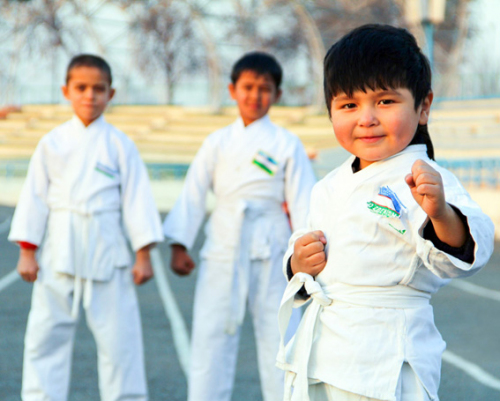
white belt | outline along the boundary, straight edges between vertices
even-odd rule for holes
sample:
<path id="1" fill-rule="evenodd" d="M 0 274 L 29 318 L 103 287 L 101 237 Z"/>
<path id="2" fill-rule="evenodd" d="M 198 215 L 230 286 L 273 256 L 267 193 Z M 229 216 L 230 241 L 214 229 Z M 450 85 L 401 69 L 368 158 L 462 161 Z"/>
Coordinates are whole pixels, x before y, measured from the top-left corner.
<path id="1" fill-rule="evenodd" d="M 249 240 L 242 232 L 245 218 L 251 219 L 255 219 L 271 213 L 283 213 L 280 204 L 275 201 L 249 200 L 241 200 L 236 203 L 236 206 L 228 204 L 233 210 L 235 232 L 239 232 L 240 236 L 237 243 L 233 257 L 233 267 L 232 272 L 233 276 L 231 281 L 233 288 L 229 288 L 228 292 L 231 296 L 228 319 L 226 325 L 225 332 L 230 335 L 235 334 L 237 330 L 243 323 L 246 307 L 246 303 L 249 291 L 250 279 L 250 267 L 251 263 L 246 254 L 243 254 L 242 250 L 248 247 Z M 261 293 L 265 295 L 265 290 L 269 284 L 270 274 L 270 267 L 269 258 L 263 262 L 263 269 L 261 277 Z M 237 269 L 237 283 L 234 274 Z"/>
<path id="2" fill-rule="evenodd" d="M 84 261 L 83 265 L 85 266 L 86 276 L 85 285 L 82 283 L 83 279 L 78 272 L 75 272 L 74 288 L 71 315 L 76 319 L 78 316 L 80 300 L 83 298 L 83 307 L 87 310 L 90 305 L 90 302 L 92 298 L 94 267 L 90 265 L 95 247 L 95 236 L 90 236 L 91 226 L 94 222 L 94 216 L 106 213 L 119 211 L 119 209 L 100 210 L 100 211 L 91 212 L 71 207 L 58 207 L 51 210 L 54 212 L 68 212 L 76 214 L 84 218 L 83 221 L 85 222 L 82 226 L 82 233 L 81 233 L 83 242 L 82 247 L 85 252 Z M 73 265 L 77 264 L 74 260 Z M 89 236 L 90 238 L 90 242 L 88 242 Z"/>
<path id="3" fill-rule="evenodd" d="M 309 401 L 308 388 L 309 384 L 308 371 L 309 358 L 312 346 L 316 323 L 323 308 L 329 306 L 336 301 L 362 306 L 400 309 L 424 307 L 429 304 L 430 294 L 413 289 L 409 287 L 400 285 L 389 287 L 354 286 L 338 283 L 324 288 L 307 273 L 296 273 L 288 284 L 282 299 L 278 316 L 280 335 L 280 347 L 277 359 L 277 366 L 286 371 L 284 401 Z M 292 312 L 296 293 L 304 286 L 312 301 L 302 319 L 301 323 L 293 341 L 297 341 L 295 360 L 293 365 L 287 362 L 284 338 Z M 294 389 L 292 394 L 292 385 Z"/>

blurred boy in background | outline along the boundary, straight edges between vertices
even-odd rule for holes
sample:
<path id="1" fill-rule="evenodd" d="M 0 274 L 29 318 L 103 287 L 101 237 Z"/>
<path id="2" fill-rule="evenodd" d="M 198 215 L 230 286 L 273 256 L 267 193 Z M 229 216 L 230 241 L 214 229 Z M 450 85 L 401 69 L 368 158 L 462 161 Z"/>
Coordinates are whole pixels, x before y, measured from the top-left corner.
<path id="1" fill-rule="evenodd" d="M 206 240 L 200 254 L 201 262 L 196 285 L 188 395 L 189 401 L 230 401 L 232 393 L 240 331 L 247 303 L 253 320 L 257 348 L 259 372 L 264 400 L 269 401 L 281 400 L 283 396 L 283 374 L 275 366 L 275 358 L 279 345 L 277 315 L 286 282 L 281 273 L 282 258 L 291 232 L 290 224 L 281 204 L 286 200 L 293 229 L 305 227 L 310 193 L 316 180 L 309 160 L 299 139 L 289 132 L 271 122 L 268 115 L 269 108 L 280 99 L 282 71 L 275 58 L 262 52 L 246 53 L 233 67 L 229 92 L 238 105 L 240 118 L 231 125 L 215 132 L 206 139 L 190 167 L 182 193 L 164 223 L 164 233 L 172 242 L 172 270 L 182 275 L 190 273 L 195 266 L 187 251 L 191 249 L 205 215 L 205 203 L 208 190 L 212 190 L 216 198 L 216 206 L 206 228 Z M 291 320 L 297 322 L 300 316 L 295 313 Z"/>
<path id="2" fill-rule="evenodd" d="M 150 247 L 162 240 L 161 223 L 152 195 L 146 169 L 133 142 L 106 121 L 102 115 L 113 94 L 111 68 L 102 58 L 90 55 L 81 55 L 72 59 L 67 70 L 66 84 L 61 90 L 76 114 L 71 120 L 54 129 L 41 139 L 32 157 L 27 176 L 13 219 L 9 240 L 21 244 L 18 272 L 27 282 L 35 282 L 25 341 L 22 394 L 23 401 L 48 400 L 67 400 L 70 379 L 73 342 L 81 300 L 85 309 L 87 323 L 96 341 L 98 356 L 99 387 L 102 401 L 148 400 L 143 355 L 142 335 L 138 304 L 133 283 L 142 284 L 153 276 L 149 253 Z M 133 268 L 127 244 L 127 235 L 136 254 Z"/>

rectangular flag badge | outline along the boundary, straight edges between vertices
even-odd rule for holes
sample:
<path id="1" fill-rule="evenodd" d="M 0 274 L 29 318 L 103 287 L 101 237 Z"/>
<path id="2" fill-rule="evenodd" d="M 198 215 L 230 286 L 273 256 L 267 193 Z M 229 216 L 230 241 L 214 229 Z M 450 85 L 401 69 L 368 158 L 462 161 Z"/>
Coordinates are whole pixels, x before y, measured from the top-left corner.
<path id="1" fill-rule="evenodd" d="M 110 178 L 114 178 L 117 173 L 118 175 L 118 171 L 115 170 L 99 162 L 98 162 L 95 167 L 95 171 L 96 171 Z"/>
<path id="2" fill-rule="evenodd" d="M 274 175 L 278 170 L 278 162 L 269 155 L 262 151 L 258 151 L 253 160 L 252 163 L 259 167 L 266 172 L 271 175 Z"/>

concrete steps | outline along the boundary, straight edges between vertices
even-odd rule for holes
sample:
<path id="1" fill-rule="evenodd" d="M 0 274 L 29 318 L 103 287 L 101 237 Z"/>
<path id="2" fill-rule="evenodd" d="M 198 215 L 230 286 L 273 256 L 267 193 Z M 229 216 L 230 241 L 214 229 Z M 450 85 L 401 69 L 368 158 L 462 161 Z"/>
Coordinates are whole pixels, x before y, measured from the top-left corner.
<path id="1" fill-rule="evenodd" d="M 238 117 L 237 107 L 228 107 L 223 109 L 220 114 L 210 114 L 209 108 L 170 106 L 160 105 L 140 106 L 110 106 L 105 115 L 106 119 L 135 141 L 145 161 L 164 163 L 189 163 L 192 159 L 206 137 L 212 132 L 230 124 Z M 448 101 L 435 104 L 431 113 L 429 128 L 436 150 L 448 154 L 454 150 L 461 154 L 468 151 L 475 154 L 482 151 L 489 154 L 500 151 L 500 99 L 483 99 L 471 101 Z M 52 129 L 73 116 L 69 105 L 27 105 L 22 107 L 22 111 L 9 114 L 6 119 L 0 120 L 0 158 L 29 158 L 40 138 Z M 284 127 L 299 136 L 306 148 L 320 150 L 338 146 L 327 114 L 312 114 L 308 107 L 288 107 L 274 106 L 270 112 L 270 117 L 275 123 Z"/>

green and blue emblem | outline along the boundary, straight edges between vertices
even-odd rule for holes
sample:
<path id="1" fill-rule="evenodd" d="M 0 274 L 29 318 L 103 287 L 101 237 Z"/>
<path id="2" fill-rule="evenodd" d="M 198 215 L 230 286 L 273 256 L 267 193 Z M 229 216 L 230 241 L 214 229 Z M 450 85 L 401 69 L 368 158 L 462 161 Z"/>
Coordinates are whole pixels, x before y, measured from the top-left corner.
<path id="1" fill-rule="evenodd" d="M 396 194 L 387 186 L 380 187 L 380 189 L 378 194 L 373 201 L 367 202 L 367 207 L 371 212 L 382 216 L 389 219 L 388 224 L 389 226 L 401 234 L 405 234 L 406 229 L 401 219 L 401 215 L 406 208 Z"/>
<path id="2" fill-rule="evenodd" d="M 95 171 L 96 171 L 108 177 L 113 179 L 118 173 L 118 171 L 111 168 L 99 162 L 98 162 L 95 167 Z"/>
<path id="3" fill-rule="evenodd" d="M 278 162 L 271 156 L 263 151 L 259 150 L 252 161 L 252 163 L 260 168 L 270 175 L 274 175 L 278 170 Z"/>

